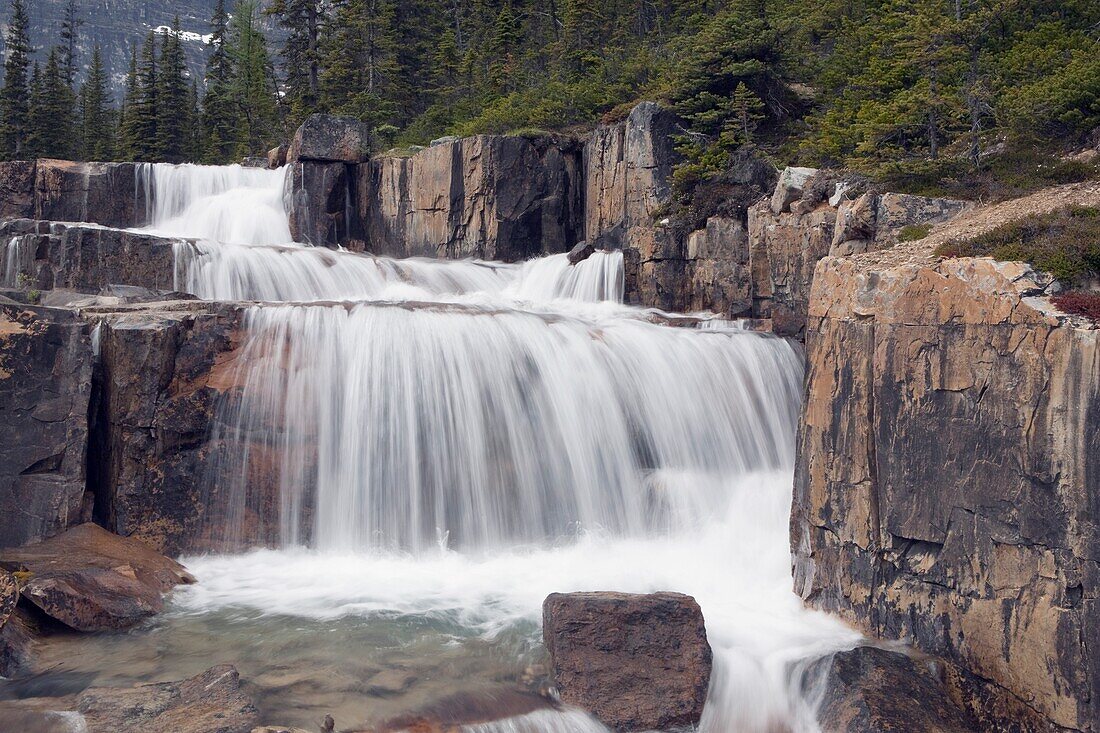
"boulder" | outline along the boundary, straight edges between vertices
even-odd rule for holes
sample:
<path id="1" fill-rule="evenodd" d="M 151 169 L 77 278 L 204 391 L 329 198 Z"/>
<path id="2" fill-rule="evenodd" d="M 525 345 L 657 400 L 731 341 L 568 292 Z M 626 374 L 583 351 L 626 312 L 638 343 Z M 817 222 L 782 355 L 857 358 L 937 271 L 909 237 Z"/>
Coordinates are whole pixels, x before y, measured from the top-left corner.
<path id="1" fill-rule="evenodd" d="M 289 149 L 287 145 L 283 144 L 269 150 L 267 154 L 267 167 L 271 169 L 276 169 L 286 165 Z"/>
<path id="2" fill-rule="evenodd" d="M 773 213 L 777 215 L 791 210 L 791 204 L 802 199 L 805 188 L 813 176 L 818 173 L 817 169 L 802 167 L 786 167 L 780 175 L 770 201 L 770 207 Z"/>
<path id="3" fill-rule="evenodd" d="M 587 241 L 580 241 L 567 254 L 568 261 L 574 265 L 590 257 L 596 250 L 595 245 Z"/>
<path id="4" fill-rule="evenodd" d="M 287 157 L 288 162 L 313 161 L 355 164 L 368 160 L 371 152 L 371 138 L 369 126 L 353 118 L 324 114 L 311 114 L 295 133 Z"/>
<path id="5" fill-rule="evenodd" d="M 699 722 L 709 686 L 712 656 L 699 606 L 691 596 L 666 592 L 645 595 L 603 592 L 551 594 L 543 603 L 543 634 L 555 680 L 563 702 L 587 709 L 606 725 L 618 731 L 640 731 L 692 726 Z"/>
<path id="6" fill-rule="evenodd" d="M 869 646 L 862 646 L 849 651 L 836 653 L 816 663 L 809 671 L 808 678 L 816 685 L 821 696 L 818 719 L 823 733 L 878 733 L 882 731 L 904 731 L 908 733 L 968 733 L 979 730 L 974 721 L 953 702 L 934 662 L 919 661 L 905 654 Z"/>
<path id="7" fill-rule="evenodd" d="M 1059 313 L 1044 296 L 1048 281 L 1023 264 L 964 258 L 938 261 L 914 245 L 850 258 L 828 258 L 818 265 L 810 298 L 807 331 L 807 386 L 800 432 L 791 521 L 795 589 L 812 606 L 839 614 L 875 637 L 909 640 L 917 649 L 961 667 L 976 690 L 968 704 L 984 730 L 1002 729 L 1004 704 L 987 702 L 1007 697 L 1062 729 L 1086 730 L 1100 726 L 1100 663 L 1088 642 L 1100 626 L 1100 607 L 1091 599 L 1100 549 L 1100 530 L 1095 509 L 1100 468 L 1100 330 Z M 983 217 L 986 222 L 1002 222 L 1019 203 L 1010 202 Z"/>
<path id="8" fill-rule="evenodd" d="M 258 713 L 251 700 L 241 688 L 238 671 L 230 665 L 220 665 L 187 680 L 152 684 L 128 688 L 90 688 L 78 697 L 77 707 L 90 731 L 110 731 L 114 733 L 249 733 L 259 722 Z"/>
<path id="9" fill-rule="evenodd" d="M 92 353 L 89 326 L 70 311 L 0 301 L 0 547 L 19 545 L 45 538 L 81 521 L 91 507 L 85 500 L 85 452 L 88 434 L 87 417 L 91 389 Z"/>
<path id="10" fill-rule="evenodd" d="M 906 194 L 886 193 L 878 197 L 875 216 L 876 232 L 879 248 L 894 245 L 898 232 L 904 227 L 909 226 L 932 225 L 950 220 L 970 207 L 970 202 L 941 198 L 931 198 Z"/>
<path id="11" fill-rule="evenodd" d="M 36 161 L 1 161 L 0 166 L 0 219 L 35 218 L 34 186 Z"/>
<path id="12" fill-rule="evenodd" d="M 162 609 L 162 595 L 177 584 L 194 582 L 194 578 L 178 563 L 160 555 L 138 540 L 120 537 L 90 523 L 81 525 L 41 543 L 0 551 L 0 567 L 30 574 L 21 589 L 22 596 L 50 617 L 77 631 L 109 631 L 129 628 Z"/>

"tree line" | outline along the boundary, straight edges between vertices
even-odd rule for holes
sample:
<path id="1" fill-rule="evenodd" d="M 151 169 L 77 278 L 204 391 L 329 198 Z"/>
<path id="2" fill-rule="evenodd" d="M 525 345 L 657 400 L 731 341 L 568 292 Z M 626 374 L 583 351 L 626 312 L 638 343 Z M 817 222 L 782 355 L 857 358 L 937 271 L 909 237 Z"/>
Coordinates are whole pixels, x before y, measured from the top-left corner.
<path id="1" fill-rule="evenodd" d="M 11 0 L 11 12 L 5 40 L 7 49 L 0 98 L 0 154 L 6 159 L 55 158 L 109 161 L 116 160 L 224 163 L 262 152 L 268 144 L 286 134 L 280 123 L 275 71 L 259 23 L 261 8 L 256 0 L 238 0 L 230 17 L 222 0 L 218 0 L 211 20 L 209 56 L 203 78 L 194 78 L 187 69 L 179 17 L 166 32 L 150 31 L 140 46 L 132 49 L 123 98 L 114 101 L 100 47 L 93 48 L 82 82 L 78 85 L 77 39 L 82 22 L 76 0 L 68 0 L 57 43 L 48 50 L 44 64 L 30 62 L 32 49 L 25 0 Z"/>
<path id="2" fill-rule="evenodd" d="M 656 99 L 679 113 L 680 187 L 720 177 L 734 152 L 749 144 L 784 162 L 844 166 L 876 175 L 911 174 L 948 175 L 952 170 L 981 169 L 1005 149 L 1036 149 L 1085 141 L 1100 125 L 1100 5 L 1093 0 L 447 0 L 267 0 L 239 0 L 229 17 L 220 3 L 211 22 L 212 46 L 203 79 L 189 79 L 180 60 L 178 35 L 150 36 L 134 58 L 124 100 L 113 106 L 93 55 L 81 90 L 74 90 L 72 39 L 79 23 L 66 21 L 59 41 L 38 73 L 28 67 L 29 40 L 19 31 L 22 0 L 12 0 L 5 82 L 0 98 L 3 152 L 10 157 L 31 150 L 80 156 L 221 162 L 260 151 L 285 137 L 308 114 L 319 111 L 350 115 L 367 122 L 383 145 L 422 144 L 442 134 L 568 129 L 619 118 L 639 99 Z M 257 23 L 262 12 L 276 21 L 284 33 L 271 59 Z M 75 134 L 60 134 L 54 121 L 70 119 Z M 33 120 L 51 120 L 44 131 Z"/>

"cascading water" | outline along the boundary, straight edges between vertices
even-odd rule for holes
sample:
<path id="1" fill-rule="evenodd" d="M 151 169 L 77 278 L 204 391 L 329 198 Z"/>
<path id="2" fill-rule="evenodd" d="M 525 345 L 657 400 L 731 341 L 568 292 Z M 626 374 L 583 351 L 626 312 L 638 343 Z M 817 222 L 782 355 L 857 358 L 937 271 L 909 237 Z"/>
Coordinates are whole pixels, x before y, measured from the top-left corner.
<path id="1" fill-rule="evenodd" d="M 218 627 L 217 654 L 233 649 L 245 678 L 251 673 L 280 722 L 312 726 L 320 705 L 330 706 L 344 725 L 384 719 L 388 710 L 458 689 L 495 689 L 538 655 L 541 602 L 549 592 L 578 590 L 681 591 L 697 597 L 716 661 L 701 729 L 709 733 L 817 730 L 799 672 L 808 661 L 853 642 L 856 635 L 826 616 L 806 611 L 791 589 L 788 524 L 803 358 L 792 344 L 715 319 L 702 330 L 655 325 L 640 310 L 622 306 L 622 253 L 598 253 L 573 267 L 562 254 L 519 265 L 465 261 L 396 260 L 304 247 L 249 229 L 253 199 L 268 216 L 277 173 L 253 173 L 155 166 L 146 173 L 157 193 L 154 226 L 172 225 L 179 234 L 213 233 L 224 240 L 181 243 L 177 252 L 177 285 L 206 298 L 269 301 L 248 309 L 234 390 L 221 406 L 210 444 L 211 517 L 229 518 L 230 540 L 266 548 L 185 559 L 201 582 L 174 594 L 171 624 L 155 643 L 191 659 Z M 587 714 L 546 709 L 465 729 L 477 733 L 603 731 Z M 361 681 L 378 672 L 378 664 L 422 671 L 411 691 L 364 698 Z M 313 664 L 323 682 L 298 695 L 284 680 Z M 292 672 L 255 661 L 258 647 L 293 665 Z M 354 679 L 346 683 L 331 676 L 334 666 Z"/>
<path id="2" fill-rule="evenodd" d="M 283 204 L 283 192 L 287 167 L 271 170 L 238 166 L 204 166 L 189 164 L 177 165 L 159 163 L 137 165 L 136 186 L 143 194 L 146 205 L 146 230 L 160 235 L 203 238 L 221 243 L 244 244 L 280 244 L 293 242 Z"/>

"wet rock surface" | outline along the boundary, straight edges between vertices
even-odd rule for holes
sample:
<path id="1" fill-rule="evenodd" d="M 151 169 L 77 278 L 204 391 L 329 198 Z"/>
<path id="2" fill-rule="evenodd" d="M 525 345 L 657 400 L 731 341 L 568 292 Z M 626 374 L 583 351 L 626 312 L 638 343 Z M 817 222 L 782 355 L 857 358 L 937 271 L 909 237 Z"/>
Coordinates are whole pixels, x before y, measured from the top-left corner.
<path id="1" fill-rule="evenodd" d="M 2 161 L 0 165 L 0 218 L 4 219 L 25 218 L 34 218 L 35 214 L 34 191 L 35 161 Z"/>
<path id="2" fill-rule="evenodd" d="M 20 595 L 48 616 L 75 630 L 84 632 L 120 630 L 131 627 L 163 609 L 162 595 L 177 584 L 194 582 L 194 578 L 178 563 L 160 555 L 139 541 L 120 537 L 91 523 L 78 526 L 41 543 L 0 551 L 0 567 L 23 573 L 25 578 L 20 587 Z"/>
<path id="3" fill-rule="evenodd" d="M 817 719 L 824 733 L 878 733 L 882 731 L 904 731 L 908 733 L 969 733 L 981 730 L 952 700 L 935 664 L 927 660 L 918 660 L 899 652 L 865 646 L 833 655 L 815 664 L 807 677 L 824 688 Z"/>
<path id="4" fill-rule="evenodd" d="M 217 492 L 208 495 L 202 483 L 208 463 L 222 446 L 208 439 L 220 395 L 233 387 L 233 358 L 239 336 L 241 308 L 235 305 L 185 301 L 87 310 L 86 317 L 98 320 L 101 357 L 96 375 L 97 399 L 93 406 L 92 479 L 96 488 L 98 518 L 109 528 L 123 535 L 141 539 L 160 551 L 171 554 L 198 547 L 199 538 L 218 528 L 216 521 L 207 521 L 207 509 L 219 499 Z"/>
<path id="5" fill-rule="evenodd" d="M 618 731 L 641 731 L 695 725 L 700 719 L 710 680 L 712 656 L 699 607 L 692 597 L 676 593 L 635 594 L 594 592 L 586 593 L 550 594 L 543 604 L 543 637 L 550 656 L 553 675 L 563 702 L 585 708 L 606 725 Z"/>
<path id="6" fill-rule="evenodd" d="M 1100 666 L 1086 643 L 1100 619 L 1092 598 L 1099 550 L 1095 507 L 1100 461 L 1100 331 L 1058 314 L 1043 296 L 1048 281 L 1023 265 L 981 259 L 935 260 L 913 248 L 823 261 L 814 278 L 807 331 L 808 376 L 791 523 L 796 591 L 816 607 L 840 613 L 876 637 L 910 639 L 918 648 L 958 665 L 968 676 L 972 709 L 983 727 L 1000 731 L 1007 697 L 1059 727 L 1083 730 L 1100 723 L 1096 695 Z"/>
<path id="7" fill-rule="evenodd" d="M 144 223 L 144 202 L 135 185 L 135 163 L 84 163 L 60 160 L 39 159 L 36 166 L 34 219 L 54 221 L 94 223 L 109 227 L 133 227 Z"/>
<path id="8" fill-rule="evenodd" d="M 249 733 L 259 722 L 257 710 L 246 693 L 242 690 L 237 670 L 229 665 L 220 665 L 187 680 L 146 685 L 129 688 L 90 688 L 77 698 L 77 707 L 90 731 L 111 731 L 115 733 L 149 733 L 155 731 L 178 733 Z"/>
<path id="9" fill-rule="evenodd" d="M 0 301 L 0 547 L 20 545 L 49 536 L 89 516 L 90 506 L 85 497 L 85 459 L 88 430 L 87 413 L 91 391 L 92 353 L 89 326 L 71 311 Z"/>
<path id="10" fill-rule="evenodd" d="M 295 241 L 321 246 L 334 247 L 348 243 L 350 239 L 361 236 L 358 215 L 350 203 L 356 197 L 352 188 L 355 181 L 353 173 L 355 167 L 339 162 L 324 162 L 312 160 L 290 162 L 291 167 L 285 183 L 284 199 L 287 209 L 290 232 Z"/>

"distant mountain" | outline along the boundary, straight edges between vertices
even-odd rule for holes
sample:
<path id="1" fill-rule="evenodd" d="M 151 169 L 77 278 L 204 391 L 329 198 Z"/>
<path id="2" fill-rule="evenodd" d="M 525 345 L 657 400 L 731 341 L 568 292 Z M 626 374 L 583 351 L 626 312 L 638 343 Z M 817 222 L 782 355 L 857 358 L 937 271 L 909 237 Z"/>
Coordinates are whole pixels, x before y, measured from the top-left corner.
<path id="1" fill-rule="evenodd" d="M 83 69 L 90 61 L 93 47 L 97 43 L 101 46 L 109 74 L 116 103 L 122 98 L 131 49 L 139 47 L 150 30 L 162 26 L 170 26 L 178 14 L 189 70 L 201 77 L 209 47 L 207 43 L 210 20 L 216 0 L 78 0 L 79 15 L 85 21 L 79 30 L 79 49 L 78 62 Z M 60 42 L 59 33 L 67 0 L 28 0 L 27 7 L 30 20 L 31 41 L 36 49 L 34 59 L 43 62 L 50 47 Z M 0 11 L 0 21 L 5 29 L 10 12 L 9 2 L 3 1 Z M 266 29 L 270 41 L 272 27 L 268 22 Z M 226 5 L 231 8 L 232 0 L 227 0 Z M 4 48 L 0 37 L 0 49 Z"/>

